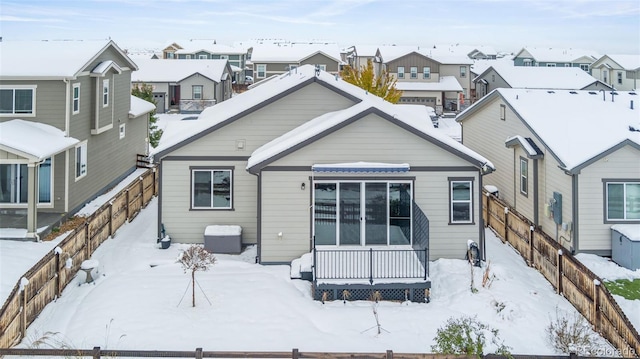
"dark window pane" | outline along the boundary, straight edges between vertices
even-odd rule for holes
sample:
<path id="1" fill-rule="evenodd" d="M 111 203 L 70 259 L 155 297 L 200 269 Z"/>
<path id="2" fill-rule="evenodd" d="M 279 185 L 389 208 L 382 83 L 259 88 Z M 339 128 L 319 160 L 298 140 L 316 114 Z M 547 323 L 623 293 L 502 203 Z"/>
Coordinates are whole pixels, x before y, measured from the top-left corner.
<path id="1" fill-rule="evenodd" d="M 212 189 L 211 178 L 211 171 L 194 171 L 193 176 L 194 176 L 193 191 L 193 207 L 211 207 L 211 193 Z"/>
<path id="2" fill-rule="evenodd" d="M 314 216 L 315 220 L 315 243 L 318 245 L 336 245 L 336 212 L 337 208 L 336 203 L 336 183 L 315 183 L 315 190 Z"/>
<path id="3" fill-rule="evenodd" d="M 0 90 L 0 113 L 13 113 L 13 90 L 11 89 L 4 89 Z"/>
<path id="4" fill-rule="evenodd" d="M 360 220 L 361 216 L 360 205 L 360 183 L 340 183 L 339 187 L 340 191 L 340 245 L 359 245 L 361 242 Z"/>
<path id="5" fill-rule="evenodd" d="M 471 219 L 470 203 L 454 203 L 452 206 L 452 219 L 454 222 L 459 221 L 470 221 Z"/>
<path id="6" fill-rule="evenodd" d="M 470 182 L 453 182 L 452 187 L 452 197 L 454 201 L 459 200 L 470 200 L 471 196 L 470 189 Z"/>
<path id="7" fill-rule="evenodd" d="M 607 184 L 607 219 L 624 219 L 624 185 L 620 183 L 621 184 Z"/>
<path id="8" fill-rule="evenodd" d="M 640 219 L 640 183 L 627 183 L 626 186 L 626 219 L 631 220 L 635 220 Z"/>
<path id="9" fill-rule="evenodd" d="M 33 95 L 33 90 L 29 89 L 16 89 L 15 92 L 15 113 L 33 113 L 32 103 Z"/>
<path id="10" fill-rule="evenodd" d="M 213 208 L 231 208 L 231 171 L 213 171 L 214 178 L 213 191 Z"/>

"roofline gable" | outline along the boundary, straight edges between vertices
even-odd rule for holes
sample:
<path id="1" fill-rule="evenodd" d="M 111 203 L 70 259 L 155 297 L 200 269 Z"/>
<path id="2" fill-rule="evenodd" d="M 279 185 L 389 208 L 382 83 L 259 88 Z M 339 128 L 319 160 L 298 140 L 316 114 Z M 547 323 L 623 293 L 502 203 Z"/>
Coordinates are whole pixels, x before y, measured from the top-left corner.
<path id="1" fill-rule="evenodd" d="M 629 139 L 626 139 L 615 145 L 593 157 L 570 169 L 563 168 L 567 174 L 574 175 L 579 174 L 582 169 L 607 156 L 628 145 L 640 151 L 640 144 L 637 143 Z"/>
<path id="2" fill-rule="evenodd" d="M 404 58 L 413 54 L 415 54 L 427 60 L 432 61 L 438 64 L 438 65 L 442 65 L 444 64 L 439 61 L 435 59 L 417 51 L 413 50 L 405 54 L 388 61 L 389 62 L 385 62 L 383 58 L 383 62 L 386 66 L 396 61 Z"/>
<path id="3" fill-rule="evenodd" d="M 344 121 L 313 136 L 277 154 L 272 156 L 267 159 L 248 168 L 247 171 L 253 174 L 257 174 L 261 169 L 278 160 L 292 153 L 349 125 L 365 117 L 370 114 L 374 114 L 427 141 L 471 163 L 480 170 L 485 164 L 480 162 L 476 159 L 432 137 L 425 133 L 418 130 L 412 126 L 373 106 L 367 108 Z"/>
<path id="4" fill-rule="evenodd" d="M 342 61 L 328 54 L 321 50 L 319 50 L 306 56 L 296 61 L 300 62 L 298 63 L 305 61 L 305 60 L 314 56 L 318 54 L 321 54 L 339 63 Z"/>
<path id="5" fill-rule="evenodd" d="M 106 45 L 91 57 L 85 64 L 80 67 L 74 75 L 74 77 L 78 77 L 84 70 L 86 68 L 101 55 L 105 50 L 111 46 L 127 61 L 129 66 L 125 66 L 134 71 L 138 70 L 138 67 L 128 56 L 113 40 L 109 40 Z"/>

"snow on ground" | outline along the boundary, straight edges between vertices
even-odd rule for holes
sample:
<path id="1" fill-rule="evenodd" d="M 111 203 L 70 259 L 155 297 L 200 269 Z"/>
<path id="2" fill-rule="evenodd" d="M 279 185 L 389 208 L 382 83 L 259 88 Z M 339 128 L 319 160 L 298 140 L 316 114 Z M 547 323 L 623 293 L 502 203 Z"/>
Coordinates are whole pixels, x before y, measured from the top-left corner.
<path id="1" fill-rule="evenodd" d="M 634 271 L 620 266 L 609 259 L 595 255 L 582 253 L 575 255 L 577 259 L 598 276 L 605 281 L 614 281 L 620 279 L 634 280 L 640 278 L 640 268 Z M 636 329 L 640 332 L 640 300 L 630 300 L 618 295 L 613 294 L 614 298 L 626 315 Z"/>
<path id="2" fill-rule="evenodd" d="M 311 299 L 310 282 L 290 279 L 289 265 L 264 266 L 254 263 L 255 247 L 251 247 L 239 256 L 216 254 L 218 262 L 208 271 L 196 273 L 196 307 L 191 307 L 190 277 L 175 260 L 186 245 L 173 243 L 168 249 L 159 249 L 155 232 L 158 201 L 156 197 L 132 222 L 126 224 L 91 256 L 100 263 L 94 284 L 82 284 L 85 275 L 80 272 L 56 302 L 49 304 L 29 328 L 23 347 L 49 332 L 61 333 L 58 339 L 73 347 L 89 348 L 96 346 L 109 349 L 186 350 L 202 347 L 206 350 L 285 351 L 297 348 L 303 351 L 338 352 L 381 352 L 389 349 L 398 352 L 429 352 L 437 329 L 450 317 L 470 315 L 500 330 L 500 335 L 516 354 L 553 354 L 553 350 L 547 342 L 545 328 L 557 312 L 574 314 L 575 310 L 564 298 L 555 294 L 551 285 L 536 271 L 528 267 L 516 252 L 487 231 L 487 250 L 493 281 L 489 289 L 481 287 L 482 269 L 475 268 L 474 278 L 477 294 L 470 291 L 470 267 L 464 260 L 442 259 L 431 262 L 430 273 L 433 286 L 431 303 L 380 302 L 377 307 L 382 333 L 377 335 L 372 302 L 365 301 L 320 303 Z"/>

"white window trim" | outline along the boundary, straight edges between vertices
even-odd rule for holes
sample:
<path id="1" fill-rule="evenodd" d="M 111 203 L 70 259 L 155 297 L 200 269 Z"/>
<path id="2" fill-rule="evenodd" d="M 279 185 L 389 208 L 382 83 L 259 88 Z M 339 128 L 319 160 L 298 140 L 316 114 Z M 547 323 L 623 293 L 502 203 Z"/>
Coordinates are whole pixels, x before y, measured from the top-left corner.
<path id="1" fill-rule="evenodd" d="M 528 175 L 529 171 L 528 166 L 528 161 L 524 158 L 520 157 L 520 193 L 526 196 L 528 195 Z M 525 169 L 525 173 L 523 176 L 523 169 Z M 525 186 L 522 186 L 524 182 Z M 527 188 L 522 188 L 525 187 Z"/>
<path id="2" fill-rule="evenodd" d="M 102 93 L 102 108 L 110 106 L 109 105 L 110 99 L 110 83 L 109 79 L 105 79 L 103 80 Z"/>
<path id="3" fill-rule="evenodd" d="M 233 186 L 234 177 L 233 176 L 233 169 L 227 168 L 217 168 L 214 167 L 210 168 L 191 168 L 191 177 L 190 202 L 192 210 L 232 210 L 234 201 Z M 212 193 L 211 200 L 211 207 L 197 207 L 194 202 L 195 198 L 194 194 L 195 186 L 195 172 L 210 172 L 213 179 L 213 171 L 225 172 L 229 172 L 229 176 L 230 180 L 229 189 L 230 196 L 229 203 L 229 207 L 213 207 L 213 195 Z M 213 186 L 213 180 L 212 183 Z"/>
<path id="4" fill-rule="evenodd" d="M 326 64 L 318 64 L 319 69 L 322 71 L 326 71 Z"/>
<path id="5" fill-rule="evenodd" d="M 413 79 L 417 79 L 418 77 L 417 67 L 412 67 L 414 66 L 410 67 L 410 78 Z"/>
<path id="6" fill-rule="evenodd" d="M 405 78 L 405 71 L 404 66 L 399 66 L 397 70 L 397 77 L 401 79 Z"/>
<path id="7" fill-rule="evenodd" d="M 462 78 L 466 78 L 467 76 L 467 67 L 465 66 L 460 66 L 460 77 Z"/>
<path id="8" fill-rule="evenodd" d="M 267 68 L 266 64 L 257 64 L 256 66 L 256 70 L 255 72 L 256 78 L 265 78 L 266 76 L 266 72 Z M 262 76 L 259 74 L 262 72 Z M 262 69 L 262 71 L 259 69 L 263 68 Z"/>
<path id="9" fill-rule="evenodd" d="M 14 101 L 13 105 L 14 109 L 14 113 L 10 113 L 0 114 L 0 117 L 36 117 L 36 103 L 37 85 L 0 85 L 0 89 L 11 89 L 15 90 L 17 89 L 21 90 L 26 89 L 32 89 L 32 113 L 15 113 L 15 91 L 14 94 Z"/>
<path id="10" fill-rule="evenodd" d="M 605 194 L 604 198 L 605 216 L 605 223 L 613 223 L 622 222 L 637 223 L 640 219 L 627 218 L 628 214 L 627 209 L 627 185 L 634 184 L 640 184 L 640 182 L 636 181 L 615 180 L 605 181 Z M 609 186 L 614 184 L 618 184 L 623 186 L 623 201 L 622 205 L 623 213 L 623 218 L 609 218 L 609 210 L 610 209 L 608 204 L 609 200 Z"/>
<path id="11" fill-rule="evenodd" d="M 195 100 L 203 100 L 203 94 L 204 90 L 203 85 L 192 85 L 192 99 Z M 199 92 L 200 97 L 198 98 L 196 98 L 196 93 L 195 89 L 198 88 L 200 89 L 200 94 Z"/>
<path id="12" fill-rule="evenodd" d="M 74 170 L 75 180 L 77 181 L 85 177 L 86 177 L 88 171 L 87 168 L 88 167 L 87 160 L 87 141 L 84 141 L 79 144 L 75 146 L 75 151 L 74 155 L 75 157 L 74 166 Z M 81 152 L 80 164 L 81 168 L 81 172 L 79 176 L 77 170 L 78 160 L 77 156 L 79 147 Z M 84 172 L 82 169 L 84 165 Z"/>
<path id="13" fill-rule="evenodd" d="M 80 111 L 81 102 L 80 104 L 81 90 L 80 88 L 81 84 L 79 83 L 74 83 L 72 89 L 72 114 L 78 114 Z M 78 90 L 78 96 L 76 99 L 75 95 L 75 91 L 76 87 Z M 77 111 L 75 108 L 76 100 L 77 102 Z"/>
<path id="14" fill-rule="evenodd" d="M 449 194 L 450 198 L 449 219 L 450 224 L 472 224 L 474 219 L 474 211 L 473 184 L 473 180 L 467 179 L 449 179 Z M 453 187 L 454 183 L 459 183 L 461 182 L 465 182 L 469 183 L 469 200 L 453 200 Z M 454 211 L 453 209 L 454 203 L 469 203 L 469 220 L 454 220 L 453 215 Z"/>
<path id="15" fill-rule="evenodd" d="M 54 208 L 54 202 L 53 198 L 55 198 L 54 192 L 55 188 L 54 181 L 54 157 L 48 157 L 51 161 L 51 169 L 49 178 L 50 188 L 50 202 L 39 202 L 39 192 L 37 198 L 37 208 Z M 27 208 L 29 203 L 0 203 L 0 209 L 5 208 Z M 25 164 L 28 165 L 28 161 L 0 160 L 0 164 L 7 165 L 21 165 Z"/>
<path id="16" fill-rule="evenodd" d="M 426 66 L 424 67 L 423 68 L 423 79 L 429 79 L 431 78 L 430 74 L 431 74 L 430 70 L 430 66 Z M 428 71 L 424 71 L 427 69 L 428 69 Z"/>
<path id="17" fill-rule="evenodd" d="M 124 139 L 126 135 L 126 123 L 123 123 L 119 125 L 119 139 Z"/>
<path id="18" fill-rule="evenodd" d="M 208 55 L 206 55 L 200 54 L 199 56 L 198 54 L 198 59 L 208 59 Z"/>

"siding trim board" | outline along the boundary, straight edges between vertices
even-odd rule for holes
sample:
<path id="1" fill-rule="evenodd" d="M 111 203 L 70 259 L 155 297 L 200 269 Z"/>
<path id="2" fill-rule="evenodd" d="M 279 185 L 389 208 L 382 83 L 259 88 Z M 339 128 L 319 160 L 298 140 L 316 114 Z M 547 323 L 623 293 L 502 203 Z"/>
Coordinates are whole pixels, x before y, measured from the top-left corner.
<path id="1" fill-rule="evenodd" d="M 573 245 L 571 249 L 572 254 L 576 254 L 574 253 L 579 250 L 579 192 L 578 188 L 579 184 L 579 176 L 575 173 L 572 177 L 572 213 L 573 229 L 572 233 Z"/>
<path id="2" fill-rule="evenodd" d="M 261 170 L 270 164 L 290 154 L 351 124 L 371 114 L 375 114 L 381 118 L 386 120 L 431 143 L 477 166 L 476 168 L 481 168 L 484 164 L 464 153 L 443 143 L 405 123 L 382 111 L 374 107 L 370 107 L 342 122 L 315 135 L 279 153 L 268 158 L 261 162 L 247 169 L 251 173 L 255 173 Z"/>
<path id="3" fill-rule="evenodd" d="M 273 103 L 287 96 L 312 83 L 317 83 L 339 94 L 359 102 L 360 100 L 320 81 L 319 82 L 315 76 L 303 82 L 275 95 L 260 103 L 244 110 L 237 114 L 232 116 L 221 122 L 200 132 L 195 134 L 189 138 L 182 141 L 156 154 L 154 157 L 161 158 L 174 151 L 207 135 L 235 121 L 248 115 Z"/>

